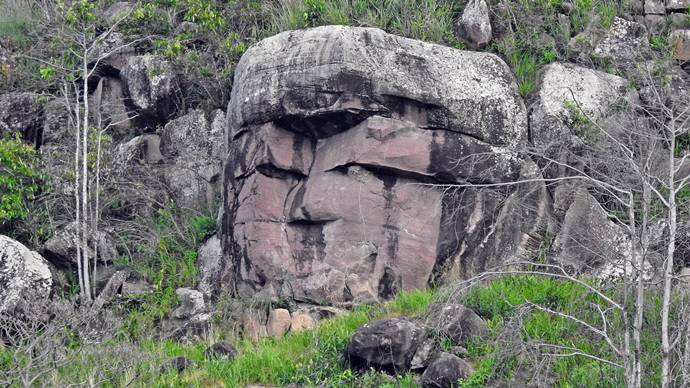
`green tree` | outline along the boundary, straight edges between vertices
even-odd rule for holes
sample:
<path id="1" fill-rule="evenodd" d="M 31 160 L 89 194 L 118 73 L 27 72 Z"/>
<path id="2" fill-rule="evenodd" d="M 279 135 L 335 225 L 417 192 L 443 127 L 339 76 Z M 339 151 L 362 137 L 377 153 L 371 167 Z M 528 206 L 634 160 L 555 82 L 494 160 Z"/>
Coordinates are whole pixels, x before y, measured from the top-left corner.
<path id="1" fill-rule="evenodd" d="M 29 211 L 27 205 L 41 189 L 42 183 L 42 177 L 38 168 L 38 159 L 34 148 L 22 142 L 18 133 L 15 137 L 8 136 L 0 139 L 0 225 L 6 224 L 12 221 L 26 217 Z"/>

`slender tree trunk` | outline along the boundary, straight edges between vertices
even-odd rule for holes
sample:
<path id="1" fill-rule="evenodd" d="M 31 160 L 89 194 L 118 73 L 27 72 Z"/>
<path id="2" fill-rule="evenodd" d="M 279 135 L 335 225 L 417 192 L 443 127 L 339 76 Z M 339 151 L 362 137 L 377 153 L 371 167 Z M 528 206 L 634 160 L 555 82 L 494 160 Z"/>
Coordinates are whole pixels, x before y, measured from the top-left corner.
<path id="1" fill-rule="evenodd" d="M 81 202 L 80 195 L 80 168 L 81 130 L 81 121 L 78 88 L 73 84 L 75 96 L 74 108 L 75 126 L 75 137 L 76 141 L 75 154 L 75 178 L 74 176 L 75 214 L 76 228 L 74 241 L 76 248 L 76 255 L 78 276 L 80 295 L 84 296 L 84 282 L 82 268 L 82 261 L 81 242 L 79 241 L 81 237 L 82 225 L 80 206 Z M 68 101 L 68 107 L 72 107 L 72 105 L 69 101 L 69 95 L 66 88 L 66 98 Z"/>
<path id="2" fill-rule="evenodd" d="M 675 133 L 672 117 L 670 131 L 670 140 L 668 156 L 669 159 L 668 164 L 669 173 L 668 180 L 668 188 L 669 192 L 667 200 L 668 204 L 668 242 L 663 283 L 662 310 L 662 334 L 662 388 L 666 388 L 670 386 L 671 378 L 670 362 L 671 352 L 671 344 L 669 331 L 670 325 L 670 307 L 672 287 L 677 226 L 677 220 L 675 176 L 675 163 L 674 159 L 675 143 Z"/>
<path id="3" fill-rule="evenodd" d="M 88 65 L 87 56 L 85 52 L 82 63 L 83 89 L 83 104 L 84 108 L 83 121 L 82 152 L 82 199 L 83 219 L 84 221 L 82 237 L 83 261 L 82 266 L 86 299 L 91 301 L 91 292 L 88 249 L 89 233 L 87 224 L 88 216 L 86 212 L 88 201 L 88 142 L 89 120 L 88 83 Z"/>

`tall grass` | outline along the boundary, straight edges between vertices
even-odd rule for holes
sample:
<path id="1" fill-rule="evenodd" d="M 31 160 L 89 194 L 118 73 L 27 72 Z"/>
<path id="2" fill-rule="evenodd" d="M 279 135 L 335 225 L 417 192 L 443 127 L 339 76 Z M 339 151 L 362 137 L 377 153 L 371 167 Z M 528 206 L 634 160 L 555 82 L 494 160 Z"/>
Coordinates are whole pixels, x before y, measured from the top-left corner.
<path id="1" fill-rule="evenodd" d="M 0 39 L 5 39 L 15 45 L 20 47 L 28 43 L 29 39 L 28 33 L 32 27 L 34 16 L 34 9 L 31 0 L 0 0 Z"/>

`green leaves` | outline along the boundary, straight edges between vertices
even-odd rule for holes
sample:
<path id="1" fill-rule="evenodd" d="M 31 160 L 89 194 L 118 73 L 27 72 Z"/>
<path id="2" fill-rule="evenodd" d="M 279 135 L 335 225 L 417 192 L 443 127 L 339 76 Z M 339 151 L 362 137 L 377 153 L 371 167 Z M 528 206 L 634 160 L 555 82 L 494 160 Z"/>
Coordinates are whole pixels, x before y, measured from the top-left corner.
<path id="1" fill-rule="evenodd" d="M 0 140 L 0 224 L 14 220 L 25 218 L 28 214 L 28 204 L 42 188 L 42 176 L 38 169 L 38 161 L 35 150 L 30 146 L 23 143 L 20 135 L 16 133 L 15 137 L 7 137 Z"/>

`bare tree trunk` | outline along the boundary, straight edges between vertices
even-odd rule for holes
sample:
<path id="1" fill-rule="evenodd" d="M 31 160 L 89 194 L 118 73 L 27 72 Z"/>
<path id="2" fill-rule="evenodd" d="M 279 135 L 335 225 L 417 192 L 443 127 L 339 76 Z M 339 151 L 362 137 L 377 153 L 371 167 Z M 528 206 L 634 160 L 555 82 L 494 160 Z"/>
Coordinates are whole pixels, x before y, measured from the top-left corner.
<path id="1" fill-rule="evenodd" d="M 88 216 L 86 212 L 88 201 L 88 142 L 89 120 L 88 85 L 88 62 L 86 52 L 82 60 L 83 89 L 83 103 L 84 107 L 83 124 L 82 151 L 82 191 L 81 195 L 82 199 L 82 206 L 84 223 L 83 227 L 82 239 L 83 261 L 82 266 L 84 282 L 84 292 L 87 300 L 91 301 L 91 290 L 89 264 L 88 247 L 89 233 L 87 224 Z"/>
<path id="2" fill-rule="evenodd" d="M 75 95 L 74 111 L 75 119 L 75 136 L 76 140 L 75 155 L 75 175 L 74 179 L 75 183 L 74 187 L 75 203 L 75 222 L 76 229 L 74 238 L 75 240 L 78 277 L 80 294 L 84 297 L 84 282 L 82 269 L 81 248 L 81 243 L 79 240 L 81 237 L 81 219 L 80 204 L 81 202 L 79 193 L 80 181 L 80 173 L 79 168 L 80 164 L 81 134 L 81 129 L 80 125 L 81 121 L 80 112 L 80 107 L 78 101 L 79 96 L 78 89 L 75 84 L 72 84 Z M 65 97 L 68 103 L 68 107 L 72 107 L 72 105 L 69 101 L 69 93 L 66 86 L 65 89 Z"/>
<path id="3" fill-rule="evenodd" d="M 670 362 L 671 352 L 671 345 L 669 331 L 670 321 L 669 323 L 674 263 L 675 244 L 677 228 L 677 220 L 675 176 L 675 165 L 674 154 L 676 142 L 673 120 L 671 121 L 668 157 L 669 168 L 668 185 L 669 192 L 667 200 L 668 204 L 668 241 L 666 259 L 664 271 L 662 305 L 662 367 L 662 388 L 666 388 L 670 386 L 671 378 Z"/>

